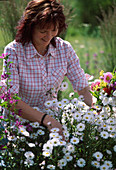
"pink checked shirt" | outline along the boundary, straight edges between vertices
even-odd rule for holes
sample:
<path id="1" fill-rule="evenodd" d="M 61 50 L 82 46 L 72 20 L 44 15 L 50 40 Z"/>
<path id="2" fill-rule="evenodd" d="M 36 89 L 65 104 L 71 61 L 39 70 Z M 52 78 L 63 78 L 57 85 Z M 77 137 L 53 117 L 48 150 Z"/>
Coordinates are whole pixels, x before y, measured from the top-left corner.
<path id="1" fill-rule="evenodd" d="M 23 46 L 22 45 L 21 43 L 17 43 L 15 40 L 6 46 L 4 53 L 6 53 L 10 54 L 9 59 L 13 62 L 12 67 L 10 70 L 11 72 L 11 80 L 10 84 L 12 85 L 11 92 L 14 93 L 18 92 L 18 93 L 22 100 L 31 106 L 34 107 L 36 106 L 42 109 L 46 106 L 44 106 L 45 101 L 50 100 L 57 98 L 57 92 L 56 94 L 48 95 L 48 91 L 53 88 L 57 90 L 64 78 L 64 76 L 67 76 L 70 81 L 73 85 L 74 91 L 79 91 L 85 87 L 88 86 L 88 82 L 86 78 L 83 70 L 80 66 L 79 61 L 79 59 L 76 54 L 69 42 L 65 41 L 60 38 L 56 37 L 56 48 L 52 46 L 52 44 L 49 45 L 49 48 L 47 53 L 45 56 L 41 56 L 36 50 L 31 42 L 27 45 Z"/>

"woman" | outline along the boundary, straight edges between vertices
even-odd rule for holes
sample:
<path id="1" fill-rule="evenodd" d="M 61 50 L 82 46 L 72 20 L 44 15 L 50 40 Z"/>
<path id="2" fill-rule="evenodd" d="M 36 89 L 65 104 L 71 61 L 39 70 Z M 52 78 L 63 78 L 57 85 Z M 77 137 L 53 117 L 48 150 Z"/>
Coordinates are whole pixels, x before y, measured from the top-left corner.
<path id="1" fill-rule="evenodd" d="M 14 93 L 18 93 L 21 99 L 18 101 L 17 108 L 21 109 L 21 113 L 22 117 L 31 121 L 35 121 L 40 123 L 45 126 L 50 130 L 51 128 L 56 127 L 60 129 L 60 134 L 63 135 L 62 129 L 62 125 L 56 120 L 50 116 L 41 111 L 34 110 L 33 107 L 37 106 L 42 110 L 44 109 L 45 105 L 44 106 L 45 101 L 50 100 L 57 98 L 56 93 L 53 92 L 51 95 L 47 95 L 49 91 L 53 88 L 57 91 L 58 87 L 60 86 L 63 79 L 65 75 L 66 75 L 72 84 L 74 89 L 79 95 L 83 95 L 85 103 L 90 106 L 92 105 L 92 97 L 89 91 L 89 87 L 84 72 L 80 66 L 79 59 L 76 54 L 69 42 L 65 41 L 58 37 L 62 31 L 66 29 L 65 17 L 63 13 L 63 9 L 62 5 L 55 0 L 34 0 L 29 2 L 20 21 L 19 22 L 17 28 L 17 32 L 15 40 L 6 46 L 4 53 L 9 53 L 9 60 L 13 62 L 12 67 L 10 70 L 11 74 L 11 80 L 10 84 L 12 85 L 11 92 Z M 47 123 L 51 121 L 51 124 Z"/>

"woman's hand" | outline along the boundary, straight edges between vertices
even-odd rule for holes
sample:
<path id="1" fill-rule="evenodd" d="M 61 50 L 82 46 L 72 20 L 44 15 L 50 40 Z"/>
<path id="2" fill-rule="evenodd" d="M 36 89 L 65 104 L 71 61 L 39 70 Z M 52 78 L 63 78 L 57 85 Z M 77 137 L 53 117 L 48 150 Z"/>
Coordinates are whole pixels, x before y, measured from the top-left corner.
<path id="1" fill-rule="evenodd" d="M 55 119 L 48 115 L 47 115 L 44 120 L 43 123 L 48 129 L 50 132 L 52 128 L 58 128 L 59 129 L 59 133 L 58 131 L 59 135 L 61 135 L 63 138 L 62 139 L 64 140 L 63 129 L 61 123 L 59 122 Z"/>

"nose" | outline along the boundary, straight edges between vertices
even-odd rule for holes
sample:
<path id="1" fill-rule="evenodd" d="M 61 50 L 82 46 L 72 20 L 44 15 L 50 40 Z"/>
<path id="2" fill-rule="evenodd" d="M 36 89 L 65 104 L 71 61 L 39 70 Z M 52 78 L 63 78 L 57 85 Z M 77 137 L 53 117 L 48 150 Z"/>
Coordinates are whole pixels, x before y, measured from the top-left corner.
<path id="1" fill-rule="evenodd" d="M 52 32 L 50 31 L 46 33 L 46 38 L 45 36 L 46 40 L 50 41 L 48 40 L 51 40 L 53 37 Z"/>

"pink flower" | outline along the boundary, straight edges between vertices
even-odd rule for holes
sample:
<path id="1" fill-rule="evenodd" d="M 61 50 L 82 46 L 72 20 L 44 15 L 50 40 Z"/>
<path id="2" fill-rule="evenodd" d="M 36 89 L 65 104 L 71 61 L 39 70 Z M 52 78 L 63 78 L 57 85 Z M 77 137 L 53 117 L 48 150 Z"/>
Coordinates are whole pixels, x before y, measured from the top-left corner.
<path id="1" fill-rule="evenodd" d="M 108 72 L 106 73 L 104 73 L 104 81 L 108 83 L 110 83 L 111 78 L 113 77 L 112 74 L 113 73 Z"/>
<path id="2" fill-rule="evenodd" d="M 91 85 L 91 90 L 94 91 L 94 87 L 98 86 L 99 87 L 100 85 L 100 81 L 98 81 L 96 82 L 94 84 L 94 81 Z M 99 89 L 98 87 L 97 91 L 99 91 Z"/>
<path id="3" fill-rule="evenodd" d="M 1 57 L 0 55 L 0 58 L 4 59 L 8 54 L 7 53 L 5 54 L 3 53 Z"/>
<path id="4" fill-rule="evenodd" d="M 3 119 L 3 116 L 0 116 L 0 119 Z"/>

